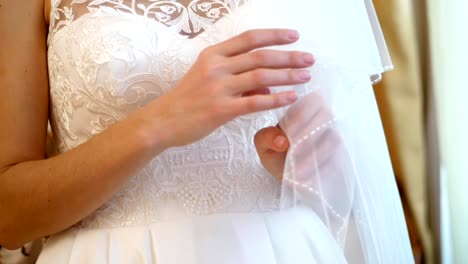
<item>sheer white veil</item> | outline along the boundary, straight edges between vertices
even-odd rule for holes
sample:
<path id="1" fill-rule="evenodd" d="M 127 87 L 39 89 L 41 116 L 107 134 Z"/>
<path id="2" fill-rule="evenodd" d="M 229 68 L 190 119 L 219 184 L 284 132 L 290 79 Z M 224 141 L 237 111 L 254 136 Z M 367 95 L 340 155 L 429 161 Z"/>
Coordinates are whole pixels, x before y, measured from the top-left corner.
<path id="1" fill-rule="evenodd" d="M 296 89 L 302 97 L 296 104 L 280 112 L 280 125 L 289 138 L 291 144 L 285 164 L 281 198 L 281 208 L 286 211 L 293 207 L 304 208 L 317 214 L 334 239 L 325 243 L 336 243 L 345 257 L 337 256 L 332 262 L 365 263 L 413 263 L 413 258 L 400 199 L 394 177 L 378 110 L 372 88 L 372 82 L 379 80 L 382 73 L 393 68 L 371 0 L 287 0 L 264 1 L 263 7 L 268 6 L 268 10 L 263 12 L 261 25 L 267 27 L 285 27 L 299 29 L 302 38 L 296 45 L 279 48 L 284 49 L 311 51 L 316 56 L 317 62 L 311 69 L 312 81 L 304 85 L 279 89 Z"/>

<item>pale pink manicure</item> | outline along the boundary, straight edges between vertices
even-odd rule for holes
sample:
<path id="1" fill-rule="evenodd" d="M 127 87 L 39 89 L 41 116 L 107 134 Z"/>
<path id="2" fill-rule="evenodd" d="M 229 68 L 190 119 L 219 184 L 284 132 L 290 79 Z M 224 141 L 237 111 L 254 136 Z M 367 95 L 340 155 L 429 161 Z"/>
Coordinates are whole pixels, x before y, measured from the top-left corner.
<path id="1" fill-rule="evenodd" d="M 304 53 L 303 59 L 304 63 L 309 64 L 311 64 L 315 62 L 315 58 L 312 54 L 308 53 L 306 53 L 305 55 Z"/>
<path id="2" fill-rule="evenodd" d="M 300 35 L 298 31 L 293 30 L 289 32 L 288 37 L 291 40 L 295 40 L 299 39 Z"/>
<path id="3" fill-rule="evenodd" d="M 307 70 L 302 70 L 298 72 L 297 76 L 298 76 L 300 80 L 307 81 L 311 79 L 311 75 L 309 71 Z"/>
<path id="4" fill-rule="evenodd" d="M 277 136 L 274 141 L 275 146 L 277 147 L 281 147 L 286 143 L 287 139 L 283 136 Z"/>

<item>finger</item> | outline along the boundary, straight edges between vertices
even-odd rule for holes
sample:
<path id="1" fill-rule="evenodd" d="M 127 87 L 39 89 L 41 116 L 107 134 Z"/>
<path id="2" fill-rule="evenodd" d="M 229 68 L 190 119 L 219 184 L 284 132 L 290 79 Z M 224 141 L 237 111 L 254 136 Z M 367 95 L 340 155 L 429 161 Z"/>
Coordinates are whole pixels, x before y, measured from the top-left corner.
<path id="1" fill-rule="evenodd" d="M 314 155 L 305 155 L 299 158 L 300 164 L 307 166 L 307 164 L 317 164 L 318 167 L 340 150 L 342 142 L 340 137 L 338 133 L 333 129 L 329 129 L 317 133 L 305 140 L 301 142 L 302 146 L 299 147 L 296 151 L 300 148 L 304 151 Z M 315 159 L 313 161 L 309 159 Z"/>
<path id="2" fill-rule="evenodd" d="M 254 139 L 255 145 L 261 161 L 267 170 L 279 180 L 282 179 L 285 161 L 289 144 L 286 136 L 282 130 L 277 127 L 269 127 L 261 130 L 256 134 Z"/>
<path id="3" fill-rule="evenodd" d="M 310 178 L 329 170 L 328 166 L 335 166 L 339 163 L 339 159 L 346 150 L 345 149 L 341 138 L 334 129 L 330 129 L 320 135 L 316 135 L 302 142 L 300 147 L 296 149 L 297 153 L 308 153 L 305 155 L 296 155 L 295 167 L 297 171 L 297 180 L 303 182 L 307 182 Z"/>
<path id="4" fill-rule="evenodd" d="M 299 112 L 295 113 L 287 122 L 289 123 L 285 127 L 285 122 L 281 122 L 281 128 L 288 133 L 292 139 L 297 139 L 301 138 L 306 137 L 312 133 L 319 133 L 335 122 L 334 116 L 325 108 L 320 108 L 317 112 L 313 113 L 306 110 Z M 314 107 L 311 104 L 310 108 Z"/>
<path id="5" fill-rule="evenodd" d="M 299 68 L 311 67 L 314 64 L 315 60 L 314 56 L 310 53 L 295 51 L 262 50 L 261 50 L 251 52 L 242 54 L 234 57 L 228 62 L 227 69 L 230 73 L 236 74 L 245 72 L 260 68 L 280 69 Z"/>
<path id="6" fill-rule="evenodd" d="M 258 69 L 253 71 L 227 77 L 228 79 L 227 84 L 228 82 L 227 88 L 235 93 L 239 93 L 241 94 L 249 91 L 258 89 L 264 87 L 269 87 L 300 84 L 310 81 L 311 76 L 309 70 L 282 70 L 262 69 Z"/>
<path id="7" fill-rule="evenodd" d="M 321 95 L 314 92 L 303 97 L 296 103 L 290 107 L 283 117 L 280 122 L 280 127 L 295 139 L 299 133 L 307 130 L 306 127 L 307 125 L 309 129 L 312 126 L 318 126 L 322 123 L 327 121 L 333 119 L 333 115 L 326 105 Z"/>
<path id="8" fill-rule="evenodd" d="M 289 105 L 293 103 L 297 100 L 297 95 L 295 91 L 285 91 L 287 92 L 276 93 L 268 95 L 258 95 L 243 97 L 236 98 L 226 105 L 227 108 L 232 109 L 232 113 L 236 116 L 240 116 L 263 111 L 270 110 L 282 107 Z"/>
<path id="9" fill-rule="evenodd" d="M 233 56 L 254 50 L 255 49 L 261 48 L 269 46 L 291 44 L 299 39 L 299 34 L 297 31 L 288 29 L 257 29 L 253 30 L 247 31 L 239 35 L 211 47 L 211 48 L 215 53 L 226 56 Z"/>
<path id="10" fill-rule="evenodd" d="M 289 144 L 288 140 L 284 132 L 280 128 L 276 127 L 269 127 L 261 130 L 256 133 L 254 140 L 255 145 L 257 149 L 258 153 L 264 153 L 269 151 L 282 152 L 288 151 Z"/>
<path id="11" fill-rule="evenodd" d="M 261 88 L 259 89 L 258 89 L 246 92 L 242 94 L 242 96 L 246 96 L 261 95 L 267 95 L 271 94 L 271 92 L 269 88 Z"/>

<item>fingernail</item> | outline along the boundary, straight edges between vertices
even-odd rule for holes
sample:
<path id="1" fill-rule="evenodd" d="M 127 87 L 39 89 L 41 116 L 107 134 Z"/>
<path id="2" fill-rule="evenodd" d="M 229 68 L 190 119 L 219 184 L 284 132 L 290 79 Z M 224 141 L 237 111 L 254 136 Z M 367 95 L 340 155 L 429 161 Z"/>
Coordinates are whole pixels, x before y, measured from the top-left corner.
<path id="1" fill-rule="evenodd" d="M 291 91 L 291 92 L 287 94 L 286 98 L 288 103 L 293 102 L 297 100 L 297 95 L 295 91 Z"/>
<path id="2" fill-rule="evenodd" d="M 297 73 L 298 78 L 303 81 L 307 81 L 311 79 L 311 75 L 309 71 L 307 70 L 302 70 Z"/>
<path id="3" fill-rule="evenodd" d="M 299 39 L 300 35 L 298 31 L 294 30 L 291 30 L 288 35 L 288 38 L 291 40 L 295 40 Z"/>
<path id="4" fill-rule="evenodd" d="M 304 63 L 309 64 L 311 64 L 315 62 L 315 59 L 313 55 L 309 53 L 307 53 L 303 55 L 303 59 Z"/>
<path id="5" fill-rule="evenodd" d="M 275 146 L 277 147 L 281 147 L 286 143 L 287 139 L 283 136 L 277 136 L 274 141 Z"/>

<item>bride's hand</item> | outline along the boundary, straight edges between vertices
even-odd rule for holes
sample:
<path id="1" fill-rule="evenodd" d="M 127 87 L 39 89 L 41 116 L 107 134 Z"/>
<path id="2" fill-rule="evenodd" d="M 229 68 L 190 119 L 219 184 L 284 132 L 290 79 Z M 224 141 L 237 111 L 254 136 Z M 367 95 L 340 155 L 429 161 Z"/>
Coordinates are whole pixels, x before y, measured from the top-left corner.
<path id="1" fill-rule="evenodd" d="M 281 181 L 285 162 L 286 155 L 289 147 L 289 142 L 287 137 L 283 131 L 278 125 L 274 127 L 268 127 L 261 130 L 256 133 L 254 140 L 257 152 L 264 167 L 269 172 L 279 180 Z"/>
<path id="2" fill-rule="evenodd" d="M 310 67 L 314 62 L 312 55 L 304 52 L 258 49 L 270 46 L 291 44 L 297 41 L 299 37 L 297 31 L 281 29 L 263 29 L 249 31 L 219 44 L 210 47 L 201 52 L 200 56 L 182 80 L 172 89 L 142 109 L 144 122 L 154 126 L 155 136 L 161 138 L 159 142 L 167 147 L 186 145 L 207 136 L 214 130 L 238 116 L 285 106 L 295 102 L 297 98 L 295 91 L 269 94 L 268 87 L 305 83 L 310 80 L 310 73 L 303 68 Z"/>
<path id="3" fill-rule="evenodd" d="M 293 142 L 303 141 L 297 151 L 307 153 L 307 155 L 295 156 L 296 160 L 296 168 L 302 173 L 295 175 L 298 177 L 312 177 L 317 169 L 322 169 L 327 166 L 331 162 L 342 156 L 344 152 L 344 145 L 335 127 L 328 125 L 333 123 L 334 115 L 320 94 L 314 92 L 305 96 L 287 110 L 280 122 L 281 126 L 271 127 L 265 128 L 259 131 L 255 136 L 254 142 L 261 161 L 266 170 L 281 181 L 282 179 L 286 156 L 290 146 L 289 138 Z M 309 179 L 301 179 L 300 181 L 306 183 Z M 300 140 L 306 138 L 308 140 Z"/>

